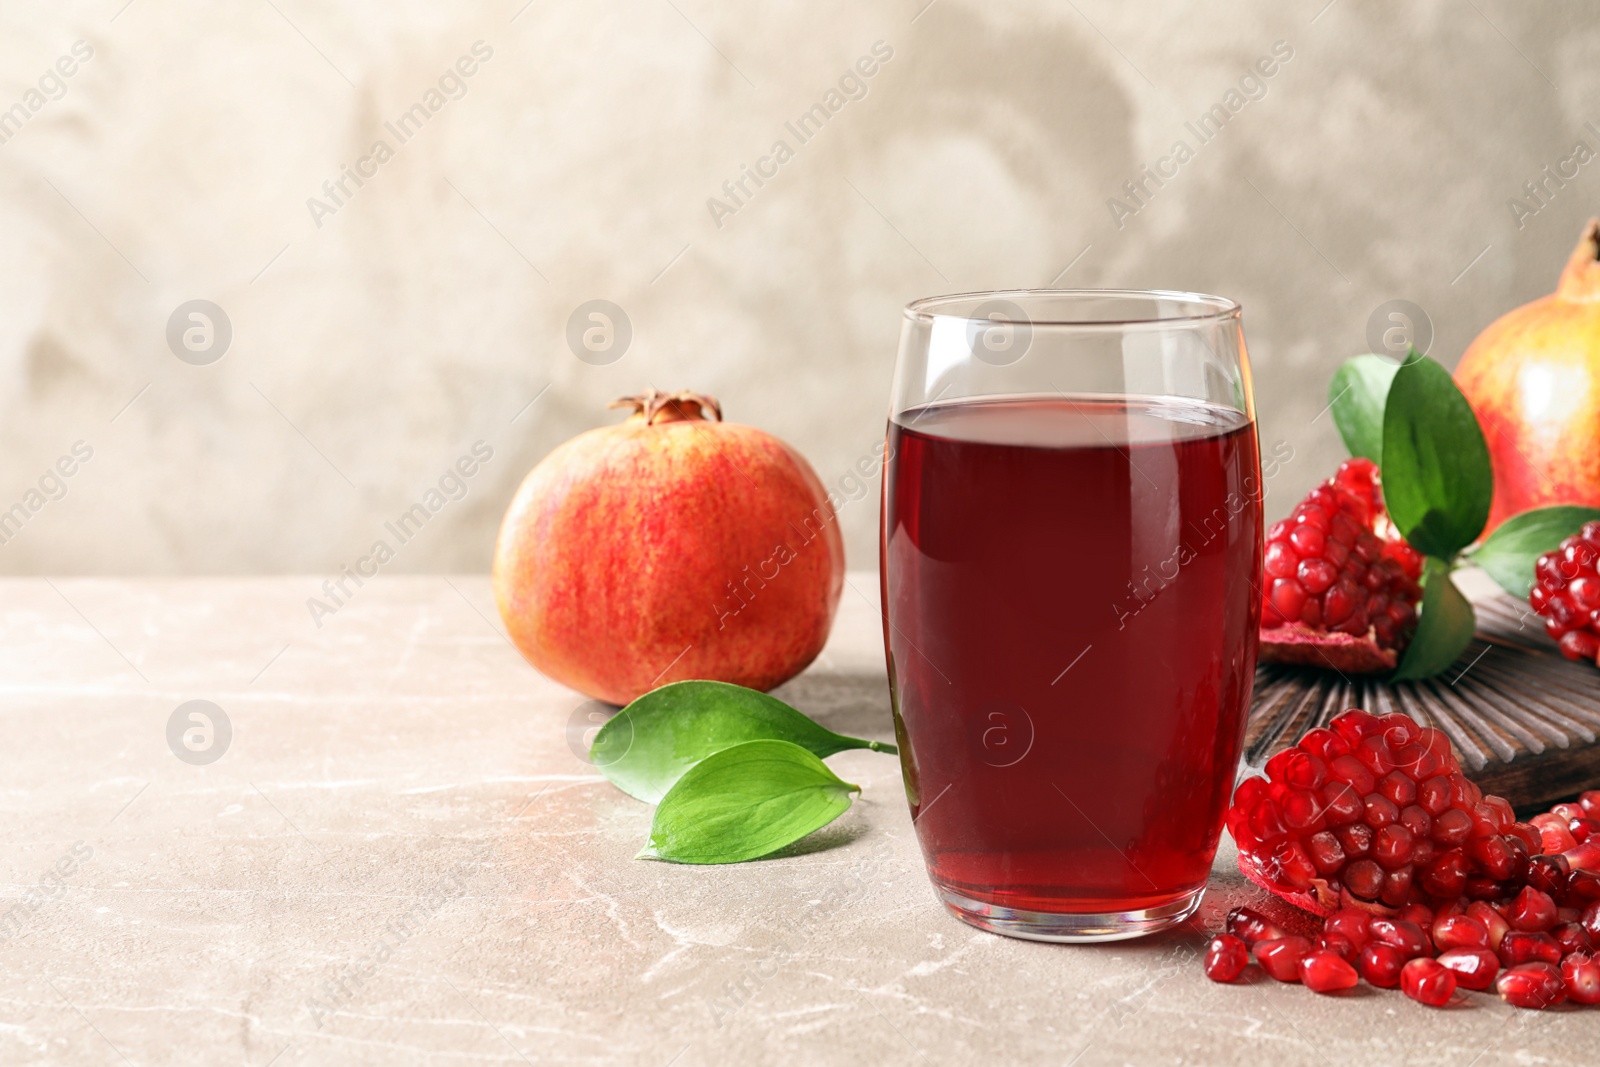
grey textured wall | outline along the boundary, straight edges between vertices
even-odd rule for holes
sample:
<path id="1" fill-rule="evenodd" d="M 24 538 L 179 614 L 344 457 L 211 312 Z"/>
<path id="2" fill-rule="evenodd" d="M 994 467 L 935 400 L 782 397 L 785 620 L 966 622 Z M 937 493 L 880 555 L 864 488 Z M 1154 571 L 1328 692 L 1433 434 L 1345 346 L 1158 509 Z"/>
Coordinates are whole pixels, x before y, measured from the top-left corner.
<path id="1" fill-rule="evenodd" d="M 836 486 L 881 434 L 901 304 L 932 292 L 1045 285 L 1189 288 L 1226 294 L 1244 303 L 1265 445 L 1288 441 L 1296 455 L 1272 481 L 1271 515 L 1329 472 L 1341 450 L 1322 404 L 1327 376 L 1342 357 L 1365 349 L 1369 318 L 1391 299 L 1418 304 L 1432 321 L 1432 353 L 1448 365 L 1498 313 L 1549 290 L 1584 217 L 1600 211 L 1600 164 L 1571 162 L 1578 142 L 1600 151 L 1600 16 L 1586 3 L 1175 2 L 715 4 L 707 0 L 432 4 L 357 0 L 110 0 L 6 6 L 0 23 L 0 293 L 0 510 L 23 502 L 28 522 L 0 545 L 0 570 L 15 573 L 332 571 L 356 556 L 480 439 L 494 454 L 390 566 L 405 571 L 485 568 L 501 510 L 523 473 L 561 439 L 615 417 L 605 401 L 649 384 L 717 393 L 731 415 L 786 437 Z M 625 309 L 633 338 L 615 362 L 580 361 L 565 341 L 573 309 L 599 298 Z M 199 298 L 223 308 L 233 333 L 221 359 L 197 366 L 176 357 L 166 334 L 176 308 Z M 843 510 L 852 567 L 875 564 L 876 488 Z M 836 108 L 804 144 L 787 126 L 818 102 Z M 1535 202 L 1522 189 L 1548 165 L 1574 175 Z M 1122 188 L 1147 165 L 1171 176 L 1134 200 Z M 1229 121 L 1203 141 L 1189 125 L 1220 103 Z M 772 176 L 730 198 L 722 188 L 757 166 Z"/>

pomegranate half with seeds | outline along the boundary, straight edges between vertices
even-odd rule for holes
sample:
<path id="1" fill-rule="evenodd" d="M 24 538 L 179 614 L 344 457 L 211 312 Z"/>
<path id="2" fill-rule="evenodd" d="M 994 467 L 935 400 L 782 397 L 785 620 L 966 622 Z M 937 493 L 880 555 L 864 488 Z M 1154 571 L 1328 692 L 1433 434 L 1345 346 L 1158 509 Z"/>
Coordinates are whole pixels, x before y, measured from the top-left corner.
<path id="1" fill-rule="evenodd" d="M 1335 476 L 1302 499 L 1288 518 L 1271 526 L 1265 542 L 1260 660 L 1338 669 L 1347 673 L 1375 673 L 1393 670 L 1416 625 L 1423 559 L 1390 525 L 1383 503 L 1378 468 L 1368 459 L 1354 458 L 1342 463 Z"/>
<path id="2" fill-rule="evenodd" d="M 1325 916 L 1342 905 L 1383 911 L 1414 903 L 1454 900 L 1475 891 L 1498 897 L 1498 887 L 1524 875 L 1528 856 L 1542 850 L 1536 829 L 1516 822 L 1511 806 L 1502 798 L 1485 795 L 1463 776 L 1446 735 L 1398 713 L 1379 717 L 1353 708 L 1268 760 L 1265 778 L 1249 778 L 1239 785 L 1226 821 L 1238 848 L 1240 869 L 1254 883 L 1305 909 Z"/>

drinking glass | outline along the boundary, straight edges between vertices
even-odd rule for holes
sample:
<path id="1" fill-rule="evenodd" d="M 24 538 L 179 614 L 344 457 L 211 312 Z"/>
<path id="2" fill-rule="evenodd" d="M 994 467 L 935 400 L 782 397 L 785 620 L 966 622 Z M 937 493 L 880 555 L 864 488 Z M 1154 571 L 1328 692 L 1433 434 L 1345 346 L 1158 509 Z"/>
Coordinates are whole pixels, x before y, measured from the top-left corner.
<path id="1" fill-rule="evenodd" d="M 888 430 L 882 508 L 880 574 L 889 680 L 905 788 L 928 870 L 939 897 L 962 920 L 991 931 L 1041 941 L 1093 941 L 1139 936 L 1180 923 L 1197 909 L 1212 863 L 1241 748 L 1256 658 L 1262 487 L 1250 379 L 1238 304 L 1224 298 L 1183 292 L 1080 290 L 966 294 L 919 299 L 905 309 Z"/>

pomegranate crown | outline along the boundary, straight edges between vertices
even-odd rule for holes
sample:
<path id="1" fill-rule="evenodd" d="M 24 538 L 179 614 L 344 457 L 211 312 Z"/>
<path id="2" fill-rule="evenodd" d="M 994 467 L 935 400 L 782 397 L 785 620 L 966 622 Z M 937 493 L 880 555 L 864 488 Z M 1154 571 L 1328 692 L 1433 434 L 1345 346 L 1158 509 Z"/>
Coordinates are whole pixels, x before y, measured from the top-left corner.
<path id="1" fill-rule="evenodd" d="M 709 411 L 719 423 L 722 419 L 721 407 L 715 396 L 686 390 L 666 393 L 651 387 L 642 394 L 622 397 L 611 402 L 607 407 L 614 408 L 629 407 L 633 409 L 630 419 L 642 419 L 647 426 L 659 422 L 705 420 Z"/>
<path id="2" fill-rule="evenodd" d="M 1561 276 L 1558 286 L 1558 297 L 1570 301 L 1587 302 L 1600 300 L 1600 218 L 1591 218 L 1584 227 L 1577 244 Z"/>

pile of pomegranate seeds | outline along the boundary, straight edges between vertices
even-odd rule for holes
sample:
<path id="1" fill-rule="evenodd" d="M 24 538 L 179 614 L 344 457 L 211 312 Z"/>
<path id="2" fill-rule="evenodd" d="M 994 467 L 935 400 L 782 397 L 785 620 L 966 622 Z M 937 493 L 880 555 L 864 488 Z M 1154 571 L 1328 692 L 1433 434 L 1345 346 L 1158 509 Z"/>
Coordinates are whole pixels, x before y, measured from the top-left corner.
<path id="1" fill-rule="evenodd" d="M 1600 662 L 1600 574 L 1596 571 L 1600 557 L 1600 522 L 1589 522 L 1575 535 L 1564 539 L 1557 550 L 1540 556 L 1535 565 L 1535 583 L 1529 595 L 1530 606 L 1545 619 L 1546 629 L 1568 659 Z"/>
<path id="2" fill-rule="evenodd" d="M 1423 558 L 1401 538 L 1380 536 L 1374 528 L 1386 522 L 1376 465 L 1364 457 L 1343 461 L 1334 477 L 1304 497 L 1288 518 L 1273 525 L 1267 534 L 1264 561 L 1265 581 L 1262 626 L 1265 630 L 1297 623 L 1314 630 L 1371 638 L 1381 650 L 1403 648 L 1415 626 Z"/>
<path id="3" fill-rule="evenodd" d="M 1446 737 L 1400 714 L 1378 717 L 1353 708 L 1267 762 L 1268 778 L 1242 782 L 1227 817 L 1246 877 L 1294 904 L 1326 917 L 1316 938 L 1290 933 L 1250 907 L 1235 908 L 1206 954 L 1205 973 L 1216 982 L 1234 982 L 1254 960 L 1272 977 L 1326 994 L 1350 988 L 1361 979 L 1381 988 L 1399 988 L 1418 1003 L 1441 1007 L 1460 990 L 1495 992 L 1518 1007 L 1547 1008 L 1562 1002 L 1600 1004 L 1600 789 L 1520 824 L 1504 799 L 1485 795 L 1464 778 Z"/>

